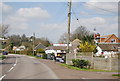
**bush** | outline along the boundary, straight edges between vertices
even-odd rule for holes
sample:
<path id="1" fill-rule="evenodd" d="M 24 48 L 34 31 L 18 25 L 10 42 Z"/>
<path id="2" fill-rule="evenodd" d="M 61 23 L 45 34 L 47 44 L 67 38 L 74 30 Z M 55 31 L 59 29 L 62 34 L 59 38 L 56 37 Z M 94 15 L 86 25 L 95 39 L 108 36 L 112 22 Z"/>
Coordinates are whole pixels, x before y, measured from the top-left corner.
<path id="1" fill-rule="evenodd" d="M 45 53 L 44 49 L 40 48 L 37 50 L 37 53 Z"/>
<path id="2" fill-rule="evenodd" d="M 47 59 L 47 54 L 43 54 L 42 57 L 42 59 Z"/>
<path id="3" fill-rule="evenodd" d="M 73 62 L 73 66 L 78 67 L 79 67 L 79 61 L 81 60 L 77 59 L 73 59 L 72 62 Z"/>
<path id="4" fill-rule="evenodd" d="M 87 66 L 89 65 L 89 61 L 87 60 L 80 60 L 79 62 L 80 66 L 79 64 L 80 68 L 88 67 Z"/>
<path id="5" fill-rule="evenodd" d="M 87 60 L 74 59 L 72 60 L 73 66 L 82 68 L 86 67 L 90 65 L 90 62 Z"/>

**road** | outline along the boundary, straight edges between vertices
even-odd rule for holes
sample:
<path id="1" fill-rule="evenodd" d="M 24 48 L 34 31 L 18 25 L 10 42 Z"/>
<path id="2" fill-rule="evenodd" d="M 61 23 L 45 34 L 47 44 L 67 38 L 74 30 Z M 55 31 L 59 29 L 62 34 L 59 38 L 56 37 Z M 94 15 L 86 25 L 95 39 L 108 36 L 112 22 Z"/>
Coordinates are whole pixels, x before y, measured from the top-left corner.
<path id="1" fill-rule="evenodd" d="M 49 67 L 42 63 L 38 60 L 35 58 L 29 56 L 21 55 L 9 55 L 6 60 L 5 59 L 1 65 L 2 65 L 2 75 L 1 79 L 58 79 L 58 78 L 54 73 Z"/>
<path id="2" fill-rule="evenodd" d="M 54 61 L 41 59 L 37 59 L 33 57 L 22 55 L 16 55 L 10 54 L 12 55 L 8 55 L 7 57 L 0 65 L 3 68 L 0 71 L 1 73 L 2 71 L 2 77 L 1 75 L 0 80 L 5 79 L 118 79 L 118 77 L 114 77 L 111 75 L 117 73 L 115 72 L 96 72 L 80 71 L 74 70 L 66 68 L 67 67 L 60 66 L 58 62 L 56 64 Z"/>

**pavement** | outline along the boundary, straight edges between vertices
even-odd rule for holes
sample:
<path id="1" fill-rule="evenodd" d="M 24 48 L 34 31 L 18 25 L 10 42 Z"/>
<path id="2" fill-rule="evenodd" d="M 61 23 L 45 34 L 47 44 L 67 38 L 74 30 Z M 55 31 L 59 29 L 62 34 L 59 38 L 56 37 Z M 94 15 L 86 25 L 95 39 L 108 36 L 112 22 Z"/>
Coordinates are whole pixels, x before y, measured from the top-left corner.
<path id="1" fill-rule="evenodd" d="M 6 59 L 1 63 L 0 64 L 0 68 L 2 65 L 2 71 L 0 70 L 2 73 L 2 77 L 1 75 L 0 80 L 5 79 L 118 79 L 118 77 L 113 77 L 112 74 L 116 74 L 118 72 L 93 72 L 85 71 L 81 71 L 70 69 L 66 67 L 62 66 L 61 67 L 59 62 L 55 62 L 52 60 L 41 59 L 37 59 L 33 57 L 22 55 L 14 55 L 12 54 L 8 56 L 7 59 Z"/>
<path id="2" fill-rule="evenodd" d="M 67 68 L 68 67 L 61 66 L 59 62 L 57 62 L 55 63 L 54 61 L 50 60 L 39 59 L 39 61 L 45 64 L 54 71 L 55 74 L 61 79 L 117 79 L 120 77 L 113 77 L 112 74 L 116 74 L 119 72 L 96 72 L 84 71 L 80 71 Z"/>

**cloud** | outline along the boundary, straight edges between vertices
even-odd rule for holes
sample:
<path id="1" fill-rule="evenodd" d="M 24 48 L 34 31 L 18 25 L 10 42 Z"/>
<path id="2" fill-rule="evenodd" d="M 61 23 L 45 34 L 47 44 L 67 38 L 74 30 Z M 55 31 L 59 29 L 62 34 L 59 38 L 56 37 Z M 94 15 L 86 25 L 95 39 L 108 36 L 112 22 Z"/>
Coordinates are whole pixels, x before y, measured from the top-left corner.
<path id="1" fill-rule="evenodd" d="M 45 10 L 41 9 L 43 8 L 37 7 L 33 7 L 35 8 L 20 8 L 17 12 L 18 15 L 22 17 L 33 19 L 46 19 L 50 18 L 50 14 Z"/>
<path id="2" fill-rule="evenodd" d="M 93 28 L 97 27 L 95 26 L 99 26 L 99 27 L 108 23 L 109 22 L 105 21 L 107 20 L 101 17 L 92 17 L 90 18 L 82 18 L 77 21 L 78 20 L 73 20 L 71 24 L 72 29 L 70 30 L 74 31 L 77 27 L 82 26 L 86 26 L 88 30 L 89 29 L 90 31 L 93 30 Z"/>
<path id="3" fill-rule="evenodd" d="M 114 13 L 115 14 L 116 13 L 117 15 L 118 9 L 118 2 L 101 2 L 97 0 L 91 0 L 88 2 L 86 2 L 85 6 L 89 9 L 93 10 L 97 12 L 105 14 L 106 13 Z"/>
<path id="4" fill-rule="evenodd" d="M 3 14 L 6 13 L 7 13 L 12 10 L 12 7 L 8 5 L 4 4 L 6 3 L 0 2 L 0 9 L 1 9 Z"/>
<path id="5" fill-rule="evenodd" d="M 33 23 L 35 23 L 36 19 L 37 20 L 41 21 L 40 20 L 42 21 L 50 18 L 50 14 L 45 10 L 39 7 L 36 7 L 32 8 L 21 8 L 14 12 L 15 13 L 4 18 L 3 24 L 4 23 L 5 24 L 9 24 L 11 28 L 11 30 L 15 30 L 13 29 L 20 30 L 26 30 L 30 27 L 32 26 L 29 26 Z M 32 23 L 30 23 L 31 21 Z"/>
<path id="6" fill-rule="evenodd" d="M 119 0 L 89 0 L 89 2 L 119 2 Z M 88 1 L 87 0 L 87 2 L 88 2 Z"/>
<path id="7" fill-rule="evenodd" d="M 78 25 L 78 22 L 75 20 L 74 19 L 71 23 L 71 33 L 77 28 L 80 26 L 85 26 L 89 31 L 93 32 L 94 27 L 95 28 L 97 29 L 97 33 L 98 32 L 102 35 L 114 34 L 117 34 L 118 29 L 117 22 L 110 23 L 111 21 L 105 18 L 101 17 L 94 17 L 90 18 L 83 18 L 79 20 L 80 25 L 79 23 Z M 46 37 L 53 41 L 53 42 L 57 42 L 62 34 L 66 32 L 67 32 L 67 23 L 66 25 L 67 21 L 66 23 L 61 23 L 59 24 L 55 23 L 51 24 L 47 24 L 39 25 L 37 29 L 36 27 L 36 30 L 33 31 L 37 31 L 36 32 L 39 37 Z"/>

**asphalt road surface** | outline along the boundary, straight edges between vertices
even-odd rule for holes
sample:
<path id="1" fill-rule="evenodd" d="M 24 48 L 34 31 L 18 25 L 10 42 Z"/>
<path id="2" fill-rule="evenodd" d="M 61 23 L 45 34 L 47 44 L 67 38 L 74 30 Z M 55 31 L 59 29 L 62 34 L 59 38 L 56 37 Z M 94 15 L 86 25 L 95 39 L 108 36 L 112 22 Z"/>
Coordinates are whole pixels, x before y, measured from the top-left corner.
<path id="1" fill-rule="evenodd" d="M 33 57 L 22 55 L 18 55 L 10 54 L 12 55 L 8 55 L 6 59 L 1 62 L 0 63 L 0 73 L 2 73 L 2 75 L 0 77 L 0 81 L 2 80 L 9 79 L 30 79 L 28 80 L 33 79 L 50 79 L 48 80 L 57 79 L 83 79 L 80 81 L 86 81 L 87 79 L 118 79 L 118 77 L 113 77 L 112 74 L 116 74 L 116 72 L 95 72 L 81 71 L 69 69 L 65 67 L 61 66 L 60 66 L 58 62 L 56 64 L 54 61 L 41 59 L 37 59 Z M 101 81 L 105 81 L 107 80 L 103 80 Z M 117 80 L 113 80 L 111 81 L 115 81 Z M 91 80 L 93 81 L 95 80 Z"/>
<path id="2" fill-rule="evenodd" d="M 58 78 L 55 74 L 49 67 L 42 63 L 37 59 L 29 56 L 21 55 L 8 55 L 7 59 L 4 60 L 0 66 L 2 66 L 2 75 L 0 79 L 0 80 L 5 79 L 58 79 Z"/>

